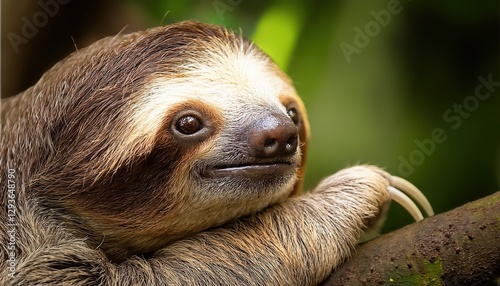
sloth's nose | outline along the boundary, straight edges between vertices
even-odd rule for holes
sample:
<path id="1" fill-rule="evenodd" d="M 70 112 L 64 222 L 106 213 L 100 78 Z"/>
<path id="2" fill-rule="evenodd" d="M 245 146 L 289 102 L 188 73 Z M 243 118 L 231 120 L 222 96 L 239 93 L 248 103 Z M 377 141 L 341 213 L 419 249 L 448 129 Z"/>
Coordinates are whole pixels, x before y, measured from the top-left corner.
<path id="1" fill-rule="evenodd" d="M 298 144 L 298 128 L 288 116 L 276 113 L 273 113 L 257 119 L 249 131 L 249 145 L 254 156 L 258 158 L 270 158 L 280 156 L 292 155 L 296 153 Z"/>

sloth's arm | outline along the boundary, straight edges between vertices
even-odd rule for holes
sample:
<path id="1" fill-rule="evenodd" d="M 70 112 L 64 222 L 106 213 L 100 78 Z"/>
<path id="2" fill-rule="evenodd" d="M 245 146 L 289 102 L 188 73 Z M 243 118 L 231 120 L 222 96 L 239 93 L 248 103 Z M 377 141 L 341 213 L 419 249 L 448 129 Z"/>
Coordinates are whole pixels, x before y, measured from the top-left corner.
<path id="1" fill-rule="evenodd" d="M 363 224 L 367 219 L 376 215 L 381 205 L 389 199 L 387 175 L 383 172 L 371 167 L 359 166 L 343 170 L 327 178 L 312 192 L 286 201 L 247 218 L 241 219 L 222 228 L 207 231 L 185 240 L 179 241 L 159 251 L 150 259 L 134 257 L 119 264 L 110 263 L 96 250 L 90 249 L 81 241 L 67 241 L 58 245 L 42 247 L 38 253 L 33 253 L 22 263 L 14 281 L 20 285 L 44 284 L 77 285 L 313 285 L 322 281 L 336 266 L 350 255 L 360 235 Z"/>

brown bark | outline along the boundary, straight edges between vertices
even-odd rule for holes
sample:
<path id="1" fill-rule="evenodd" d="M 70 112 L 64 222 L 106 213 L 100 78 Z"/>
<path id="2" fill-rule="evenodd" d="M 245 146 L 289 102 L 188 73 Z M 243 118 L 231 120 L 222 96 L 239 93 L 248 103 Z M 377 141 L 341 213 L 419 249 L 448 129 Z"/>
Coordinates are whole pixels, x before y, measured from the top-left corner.
<path id="1" fill-rule="evenodd" d="M 359 247 L 356 254 L 332 274 L 322 285 L 484 285 L 500 277 L 500 191 L 492 195 L 464 205 L 448 212 L 431 217 L 380 237 L 364 244 Z"/>

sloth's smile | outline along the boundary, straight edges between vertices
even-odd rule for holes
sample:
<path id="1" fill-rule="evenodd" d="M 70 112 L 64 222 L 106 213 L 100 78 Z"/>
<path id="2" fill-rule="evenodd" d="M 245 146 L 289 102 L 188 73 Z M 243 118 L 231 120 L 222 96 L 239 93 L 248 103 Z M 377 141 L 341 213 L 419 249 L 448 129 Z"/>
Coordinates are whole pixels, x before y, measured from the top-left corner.
<path id="1" fill-rule="evenodd" d="M 289 162 L 271 162 L 269 163 L 241 164 L 239 165 L 223 165 L 215 166 L 206 170 L 203 175 L 207 177 L 216 177 L 236 175 L 240 176 L 261 178 L 271 176 L 277 176 L 285 174 L 291 172 L 295 172 L 296 165 Z"/>

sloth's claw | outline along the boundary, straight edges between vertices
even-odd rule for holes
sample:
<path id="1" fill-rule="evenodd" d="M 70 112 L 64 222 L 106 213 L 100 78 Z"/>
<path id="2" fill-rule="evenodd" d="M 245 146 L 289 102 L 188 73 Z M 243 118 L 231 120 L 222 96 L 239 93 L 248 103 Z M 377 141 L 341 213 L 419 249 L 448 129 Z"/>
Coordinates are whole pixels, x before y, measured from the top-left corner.
<path id="1" fill-rule="evenodd" d="M 428 216 L 432 216 L 434 213 L 432 207 L 427 199 L 419 189 L 409 182 L 399 177 L 391 176 L 391 185 L 387 187 L 389 192 L 390 192 L 392 199 L 406 209 L 412 216 L 417 222 L 423 219 L 423 215 L 418 207 L 412 200 L 413 198 L 424 210 Z"/>
<path id="2" fill-rule="evenodd" d="M 405 194 L 392 186 L 388 186 L 388 189 L 390 193 L 393 200 L 399 204 L 409 212 L 415 220 L 415 221 L 419 221 L 423 219 L 423 216 L 416 204 Z"/>
<path id="3" fill-rule="evenodd" d="M 395 176 L 391 176 L 391 185 L 404 193 L 409 196 L 414 200 L 421 206 L 428 216 L 435 215 L 431 205 L 423 193 L 415 186 L 411 183 L 402 178 Z"/>

